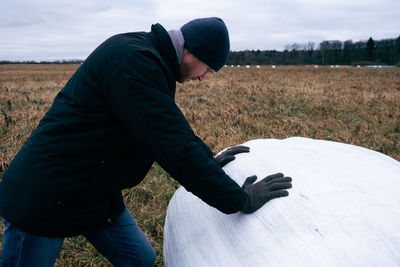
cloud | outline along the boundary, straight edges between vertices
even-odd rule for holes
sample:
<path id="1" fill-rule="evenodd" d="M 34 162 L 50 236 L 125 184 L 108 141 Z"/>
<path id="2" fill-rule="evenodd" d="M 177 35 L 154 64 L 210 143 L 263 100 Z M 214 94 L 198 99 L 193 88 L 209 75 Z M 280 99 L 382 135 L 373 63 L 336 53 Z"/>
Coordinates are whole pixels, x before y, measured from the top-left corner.
<path id="1" fill-rule="evenodd" d="M 394 38 L 399 35 L 400 16 L 396 13 L 400 10 L 400 0 L 324 0 L 282 0 L 278 1 L 266 0 L 229 0 L 214 1 L 208 0 L 199 1 L 189 0 L 147 0 L 122 0 L 112 1 L 100 0 L 94 1 L 62 0 L 58 1 L 42 0 L 29 1 L 25 0 L 3 0 L 0 21 L 0 59 L 23 58 L 27 59 L 72 58 L 84 58 L 105 39 L 120 32 L 137 31 L 149 31 L 151 24 L 158 22 L 168 29 L 176 29 L 193 18 L 215 16 L 223 18 L 227 25 L 230 33 L 232 50 L 257 49 L 283 49 L 287 44 L 313 42 L 317 44 L 324 40 L 365 40 L 371 36 L 375 39 Z"/>
<path id="2" fill-rule="evenodd" d="M 39 1 L 34 4 L 26 1 L 22 8 L 21 3 L 8 3 L 8 10 L 15 10 L 6 12 L 0 21 L 0 34 L 5 37 L 0 40 L 0 59 L 19 58 L 28 57 L 39 60 L 45 60 L 57 58 L 84 58 L 97 46 L 108 37 L 117 33 L 138 30 L 150 30 L 150 22 L 144 11 L 145 6 L 125 6 L 121 3 L 113 4 L 109 1 L 76 1 L 72 3 L 68 1 Z M 144 29 L 142 23 L 147 23 Z M 142 24 L 136 24 L 140 20 Z"/>

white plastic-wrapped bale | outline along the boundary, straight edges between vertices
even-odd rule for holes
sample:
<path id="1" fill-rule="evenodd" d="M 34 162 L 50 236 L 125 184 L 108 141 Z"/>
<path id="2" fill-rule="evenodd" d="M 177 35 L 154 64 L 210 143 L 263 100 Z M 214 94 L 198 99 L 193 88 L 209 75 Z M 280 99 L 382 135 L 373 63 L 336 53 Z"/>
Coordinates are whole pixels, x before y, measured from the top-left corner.
<path id="1" fill-rule="evenodd" d="M 257 175 L 258 180 L 270 174 L 281 172 L 293 178 L 293 188 L 289 189 L 289 196 L 272 200 L 252 214 L 244 214 L 240 212 L 230 215 L 226 215 L 211 207 L 181 187 L 176 191 L 168 207 L 164 232 L 164 262 L 168 267 L 193 266 L 381 266 L 400 266 L 400 163 L 389 156 L 361 147 L 335 142 L 296 137 L 282 140 L 270 139 L 253 140 L 243 144 L 250 147 L 250 153 L 236 154 L 236 159 L 223 167 L 226 173 L 241 186 L 247 176 Z"/>

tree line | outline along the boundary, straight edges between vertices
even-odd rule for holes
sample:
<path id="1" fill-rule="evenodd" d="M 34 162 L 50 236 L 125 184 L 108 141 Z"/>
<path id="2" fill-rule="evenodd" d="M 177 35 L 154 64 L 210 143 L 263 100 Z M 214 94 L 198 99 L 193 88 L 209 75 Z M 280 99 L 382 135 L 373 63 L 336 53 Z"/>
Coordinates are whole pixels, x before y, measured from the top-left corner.
<path id="1" fill-rule="evenodd" d="M 228 58 L 227 65 L 305 65 L 309 64 L 324 65 L 364 65 L 373 64 L 400 65 L 400 36 L 397 38 L 380 40 L 376 41 L 371 37 L 366 41 L 353 42 L 352 40 L 343 41 L 335 40 L 322 41 L 317 47 L 314 42 L 310 42 L 303 44 L 295 44 L 286 45 L 284 51 L 270 50 L 259 50 L 231 51 Z M 80 64 L 83 60 L 78 60 L 36 61 L 14 61 L 0 60 L 0 64 Z"/>
<path id="2" fill-rule="evenodd" d="M 314 42 L 310 42 L 303 44 L 299 44 L 295 43 L 290 45 L 286 45 L 284 51 L 270 50 L 259 51 L 261 50 L 231 51 L 227 64 L 230 65 L 263 65 L 267 64 L 274 65 L 302 65 L 306 64 L 327 65 L 367 65 L 371 64 L 400 65 L 400 35 L 398 38 L 378 40 L 376 42 L 372 37 L 365 41 L 354 42 L 351 40 L 344 41 L 334 40 L 322 41 L 317 47 Z"/>
<path id="3" fill-rule="evenodd" d="M 26 61 L 20 61 L 4 60 L 0 60 L 0 65 L 3 64 L 79 64 L 83 62 L 83 60 L 78 59 L 74 59 L 72 60 L 64 60 L 46 61 L 36 61 L 32 60 Z"/>

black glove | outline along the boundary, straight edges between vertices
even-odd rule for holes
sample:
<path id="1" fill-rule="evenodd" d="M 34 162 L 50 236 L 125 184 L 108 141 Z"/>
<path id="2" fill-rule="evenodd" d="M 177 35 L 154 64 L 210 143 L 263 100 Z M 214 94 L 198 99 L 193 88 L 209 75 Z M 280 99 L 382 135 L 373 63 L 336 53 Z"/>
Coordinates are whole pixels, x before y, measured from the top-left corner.
<path id="1" fill-rule="evenodd" d="M 218 163 L 221 168 L 225 166 L 226 164 L 235 159 L 235 154 L 244 153 L 248 153 L 250 150 L 250 148 L 246 146 L 234 146 L 236 147 L 232 147 L 226 150 L 219 155 L 214 158 L 214 161 Z"/>
<path id="2" fill-rule="evenodd" d="M 253 184 L 257 177 L 253 176 L 247 178 L 242 187 L 243 190 L 248 194 L 248 198 L 240 210 L 245 213 L 251 213 L 257 210 L 267 202 L 272 199 L 280 197 L 288 196 L 288 191 L 284 190 L 292 187 L 291 181 L 293 180 L 289 177 L 285 177 L 281 172 L 276 174 L 270 175 L 258 182 Z"/>

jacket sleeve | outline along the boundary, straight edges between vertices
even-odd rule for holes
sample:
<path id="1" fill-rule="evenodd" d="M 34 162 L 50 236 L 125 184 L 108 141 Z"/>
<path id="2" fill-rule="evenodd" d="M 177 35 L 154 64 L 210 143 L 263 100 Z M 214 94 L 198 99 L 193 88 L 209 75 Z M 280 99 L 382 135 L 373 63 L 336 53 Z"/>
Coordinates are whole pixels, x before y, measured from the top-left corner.
<path id="1" fill-rule="evenodd" d="M 193 141 L 200 145 L 203 149 L 209 158 L 213 159 L 214 158 L 213 153 L 211 150 L 201 139 L 192 132 L 193 134 Z"/>
<path id="2" fill-rule="evenodd" d="M 107 100 L 113 111 L 135 141 L 144 146 L 159 164 L 164 169 L 186 189 L 194 194 L 210 205 L 225 213 L 233 213 L 238 211 L 248 196 L 238 184 L 229 177 L 212 159 L 212 153 L 204 143 L 195 138 L 191 128 L 181 111 L 176 105 L 169 89 L 165 74 L 152 60 L 136 55 L 134 68 L 122 68 L 109 82 L 105 94 Z"/>

